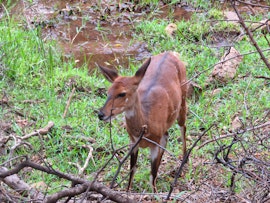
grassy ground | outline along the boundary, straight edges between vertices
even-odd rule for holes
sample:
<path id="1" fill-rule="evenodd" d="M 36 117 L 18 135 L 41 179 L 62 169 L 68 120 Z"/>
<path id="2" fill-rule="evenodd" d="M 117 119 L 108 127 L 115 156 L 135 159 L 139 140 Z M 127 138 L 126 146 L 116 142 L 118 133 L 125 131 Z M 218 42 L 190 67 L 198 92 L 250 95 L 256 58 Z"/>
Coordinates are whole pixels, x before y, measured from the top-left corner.
<path id="1" fill-rule="evenodd" d="M 42 40 L 40 29 L 25 29 L 24 25 L 9 18 L 0 20 L 0 85 L 2 101 L 0 107 L 0 123 L 9 125 L 9 132 L 22 136 L 46 125 L 50 120 L 56 124 L 52 131 L 48 135 L 34 137 L 28 140 L 32 148 L 22 146 L 17 149 L 14 156 L 26 154 L 39 163 L 45 161 L 58 170 L 68 173 L 77 174 L 79 169 L 73 164 L 83 165 L 89 151 L 83 146 L 87 144 L 93 147 L 93 156 L 95 165 L 91 160 L 85 172 L 86 178 L 92 179 L 92 174 L 102 167 L 110 156 L 111 149 L 110 142 L 110 127 L 97 119 L 96 110 L 104 104 L 106 96 L 104 91 L 109 85 L 97 71 L 88 74 L 88 67 L 83 66 L 76 70 L 74 60 L 64 60 L 56 42 Z M 189 101 L 189 112 L 187 124 L 189 138 L 188 147 L 194 142 L 199 134 L 215 123 L 216 127 L 209 131 L 204 141 L 221 134 L 231 132 L 233 119 L 238 116 L 242 122 L 244 128 L 254 126 L 269 120 L 270 99 L 269 88 L 269 81 L 255 77 L 262 76 L 269 77 L 269 71 L 257 54 L 245 55 L 235 78 L 226 85 L 219 85 L 217 94 L 212 93 L 218 87 L 214 84 L 205 87 L 205 83 L 212 70 L 204 71 L 220 60 L 227 47 L 214 48 L 212 36 L 222 33 L 240 53 L 247 53 L 255 50 L 247 37 L 239 41 L 233 41 L 229 33 L 240 32 L 241 28 L 237 25 L 221 21 L 208 21 L 224 19 L 222 12 L 215 8 L 207 8 L 209 12 L 194 13 L 190 20 L 176 22 L 177 28 L 174 37 L 169 37 L 165 32 L 166 27 L 174 19 L 155 19 L 141 21 L 135 24 L 135 38 L 148 44 L 148 49 L 153 55 L 167 50 L 173 50 L 179 52 L 182 58 L 187 64 L 187 71 L 189 79 L 199 72 L 206 71 L 192 80 L 203 88 L 198 97 L 193 96 Z M 224 142 L 210 144 L 200 149 L 193 151 L 184 177 L 179 179 L 180 183 L 178 189 L 184 191 L 196 191 L 196 185 L 204 181 L 223 190 L 228 190 L 232 172 L 225 167 L 213 165 L 213 154 L 219 145 L 228 144 L 232 140 L 224 140 Z M 62 186 L 69 184 L 52 176 L 33 171 L 25 171 L 20 175 L 30 184 L 42 183 L 44 189 L 50 193 L 60 190 Z M 149 164 L 147 150 L 143 150 L 139 158 L 139 168 L 135 177 L 134 190 L 138 192 L 150 191 L 149 183 Z M 173 176 L 169 174 L 178 164 L 166 153 L 158 182 L 158 191 L 163 192 L 168 192 Z M 128 144 L 128 136 L 123 126 L 123 120 L 120 115 L 112 124 L 111 135 L 116 149 Z M 179 130 L 175 125 L 170 131 L 169 151 L 176 156 L 180 154 L 181 144 L 177 141 L 180 134 Z M 117 159 L 113 161 L 101 175 L 99 179 L 108 183 L 112 178 L 117 168 Z M 261 32 L 257 31 L 253 36 L 263 50 L 269 47 Z M 249 182 L 239 176 L 235 191 L 241 194 Z M 63 115 L 67 101 L 74 87 L 77 87 L 65 119 Z M 131 63 L 129 70 L 120 70 L 120 72 L 130 75 L 134 73 L 140 63 Z M 263 19 L 263 14 L 255 16 L 246 16 L 246 20 L 259 21 Z M 199 6 L 203 9 L 208 6 L 200 1 L 194 1 L 191 6 Z M 9 160 L 8 150 L 0 157 L 0 163 Z M 94 138 L 94 143 L 87 142 L 82 137 Z M 252 133 L 245 134 L 247 140 L 252 140 Z M 126 181 L 120 185 L 122 191 L 125 187 Z M 269 152 L 261 150 L 269 159 Z M 128 174 L 122 170 L 121 178 Z M 269 52 L 265 52 L 266 57 L 270 59 Z M 9 142 L 9 148 L 15 143 Z M 126 164 L 123 169 L 128 169 Z"/>

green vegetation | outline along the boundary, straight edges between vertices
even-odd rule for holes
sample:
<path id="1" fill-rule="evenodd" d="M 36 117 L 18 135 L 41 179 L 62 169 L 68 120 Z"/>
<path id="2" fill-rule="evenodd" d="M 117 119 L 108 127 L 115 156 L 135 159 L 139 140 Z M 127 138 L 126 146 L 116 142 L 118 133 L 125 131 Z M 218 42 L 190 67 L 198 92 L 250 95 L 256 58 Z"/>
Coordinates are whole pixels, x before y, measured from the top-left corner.
<path id="1" fill-rule="evenodd" d="M 23 25 L 11 18 L 0 20 L 0 98 L 7 98 L 8 105 L 0 104 L 0 120 L 11 124 L 11 130 L 19 136 L 22 136 L 47 125 L 48 121 L 53 121 L 55 125 L 52 132 L 47 135 L 34 137 L 29 140 L 34 149 L 21 146 L 15 152 L 16 156 L 26 154 L 32 158 L 39 155 L 54 168 L 66 173 L 78 174 L 78 169 L 74 164 L 83 165 L 89 151 L 84 146 L 87 142 L 81 137 L 92 138 L 96 141 L 90 145 L 94 148 L 93 155 L 95 162 L 90 161 L 85 173 L 88 179 L 92 179 L 92 174 L 102 167 L 109 160 L 111 151 L 110 136 L 110 125 L 97 120 L 96 110 L 104 104 L 106 96 L 102 88 L 107 88 L 110 84 L 96 71 L 89 73 L 86 64 L 76 69 L 74 59 L 64 60 L 62 54 L 55 41 L 44 41 L 41 36 L 42 29 L 37 28 L 25 29 Z M 211 72 L 209 68 L 219 61 L 226 50 L 226 46 L 216 48 L 212 37 L 217 33 L 222 33 L 233 43 L 230 34 L 234 32 L 240 32 L 239 26 L 231 23 L 222 21 L 212 22 L 211 19 L 223 19 L 222 13 L 216 8 L 212 8 L 208 13 L 194 13 L 189 21 L 173 21 L 177 26 L 174 37 L 169 37 L 164 30 L 169 23 L 167 19 L 156 18 L 149 20 L 143 20 L 135 24 L 135 33 L 134 38 L 147 43 L 149 51 L 154 55 L 167 50 L 171 50 L 179 52 L 182 58 L 187 64 L 187 73 L 189 78 L 200 72 L 204 72 L 192 80 L 202 87 L 202 93 L 198 93 L 200 98 L 193 96 L 188 102 L 190 111 L 187 122 L 188 135 L 199 134 L 213 124 L 217 124 L 215 128 L 208 132 L 205 141 L 219 134 L 231 132 L 233 118 L 237 115 L 241 120 L 244 127 L 254 126 L 262 122 L 270 108 L 269 83 L 255 76 L 262 76 L 269 77 L 269 71 L 257 53 L 245 55 L 243 61 L 238 69 L 236 78 L 225 85 L 220 85 L 218 93 L 212 94 L 218 88 L 214 83 L 206 87 L 206 81 Z M 202 165 L 194 168 L 198 160 L 209 161 L 213 160 L 213 153 L 216 147 L 214 143 L 193 152 L 185 177 L 178 179 L 183 184 L 193 181 L 200 181 L 201 176 L 210 176 L 210 171 Z M 148 150 L 141 150 L 139 157 L 139 167 L 134 180 L 134 190 L 139 192 L 143 188 L 150 191 L 148 181 L 150 166 L 148 158 Z M 59 185 L 70 184 L 52 176 L 33 171 L 21 173 L 31 183 L 43 181 L 48 187 L 49 193 L 60 190 Z M 112 123 L 111 134 L 116 149 L 128 144 L 128 137 L 123 125 L 122 117 L 120 116 Z M 167 149 L 178 157 L 182 145 L 177 139 L 181 133 L 175 126 L 170 131 L 170 139 Z M 172 170 L 165 163 L 161 171 L 165 168 L 158 181 L 158 190 L 164 192 L 168 191 L 173 178 L 166 175 L 166 170 Z M 235 48 L 242 54 L 256 50 L 245 36 L 241 41 L 235 42 Z M 102 181 L 110 181 L 117 169 L 118 161 L 114 160 L 101 176 Z M 262 49 L 270 48 L 260 31 L 254 32 L 254 37 Z M 77 87 L 66 117 L 63 116 L 68 99 L 71 94 L 73 87 Z M 210 8 L 205 1 L 192 1 L 190 5 L 203 9 Z M 121 73 L 132 75 L 138 67 L 138 63 L 132 63 L 129 70 L 120 70 Z M 231 173 L 224 173 L 220 178 L 225 185 L 229 185 Z M 128 163 L 126 163 L 120 177 L 125 177 L 127 173 Z M 193 136 L 189 136 L 189 147 L 197 138 Z M 10 157 L 0 156 L 0 162 L 5 162 Z M 244 183 L 240 182 L 236 191 L 240 191 Z M 247 133 L 247 139 L 252 141 L 252 133 Z M 13 110 L 21 112 L 23 116 L 16 115 Z M 270 58 L 269 52 L 264 52 L 268 59 Z M 125 188 L 126 181 L 121 185 L 121 189 Z M 253 16 L 249 20 L 255 20 Z M 229 141 L 225 140 L 224 145 Z M 96 29 L 102 30 L 102 27 Z"/>

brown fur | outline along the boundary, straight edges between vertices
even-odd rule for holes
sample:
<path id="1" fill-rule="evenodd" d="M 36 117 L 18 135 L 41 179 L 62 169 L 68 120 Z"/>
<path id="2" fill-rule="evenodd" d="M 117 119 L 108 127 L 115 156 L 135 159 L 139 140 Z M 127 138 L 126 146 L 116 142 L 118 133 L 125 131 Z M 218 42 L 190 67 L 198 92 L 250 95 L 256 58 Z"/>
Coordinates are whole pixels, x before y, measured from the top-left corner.
<path id="1" fill-rule="evenodd" d="M 104 106 L 100 109 L 99 116 L 100 120 L 107 120 L 116 115 L 125 112 L 127 128 L 131 143 L 135 143 L 138 138 L 143 125 L 147 125 L 147 133 L 143 136 L 166 148 L 168 134 L 168 130 L 173 124 L 177 120 L 181 129 L 183 144 L 183 154 L 186 154 L 186 146 L 185 125 L 187 108 L 186 101 L 186 94 L 187 90 L 186 81 L 186 71 L 184 63 L 179 60 L 179 55 L 174 52 L 165 52 L 152 57 L 146 61 L 133 77 L 123 77 L 118 75 L 117 72 L 100 66 L 100 68 L 103 74 L 112 84 L 108 91 L 108 98 Z M 151 151 L 151 182 L 154 192 L 157 192 L 156 183 L 157 173 L 164 150 L 158 146 L 142 138 L 139 144 L 141 148 L 149 147 Z M 133 177 L 135 172 L 138 152 L 138 147 L 131 155 L 131 172 L 129 181 L 128 190 L 131 188 Z"/>

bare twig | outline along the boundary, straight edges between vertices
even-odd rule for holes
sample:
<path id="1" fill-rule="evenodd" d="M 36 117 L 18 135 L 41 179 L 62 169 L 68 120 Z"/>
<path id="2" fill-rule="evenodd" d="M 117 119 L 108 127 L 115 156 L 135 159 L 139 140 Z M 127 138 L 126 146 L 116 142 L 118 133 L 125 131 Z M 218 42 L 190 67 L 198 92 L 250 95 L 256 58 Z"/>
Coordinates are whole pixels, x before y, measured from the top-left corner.
<path id="1" fill-rule="evenodd" d="M 238 1 L 240 3 L 252 6 L 257 7 L 270 8 L 270 6 L 259 4 L 255 4 L 248 2 L 239 0 L 235 0 Z"/>
<path id="2" fill-rule="evenodd" d="M 34 104 L 41 103 L 47 101 L 44 99 L 40 99 L 42 100 L 26 100 L 22 101 L 22 103 L 27 104 Z"/>
<path id="3" fill-rule="evenodd" d="M 93 138 L 84 136 L 74 136 L 67 134 L 66 134 L 62 136 L 68 138 L 72 139 L 81 140 L 92 143 L 95 143 L 97 141 Z"/>
<path id="4" fill-rule="evenodd" d="M 205 72 L 211 69 L 215 66 L 217 65 L 225 62 L 231 60 L 240 56 L 243 56 L 251 54 L 258 53 L 258 51 L 250 51 L 252 52 L 243 53 L 233 57 L 225 59 L 226 60 L 220 61 L 214 64 L 208 68 L 196 74 L 190 78 L 190 79 L 180 85 L 182 86 L 189 83 L 195 78 L 196 78 Z M 270 51 L 270 48 L 268 48 L 260 51 L 263 51 L 261 52 Z"/>
<path id="5" fill-rule="evenodd" d="M 246 169 L 245 170 L 243 166 L 247 163 L 247 161 L 251 159 L 245 156 L 239 160 L 238 160 L 235 162 L 240 164 L 238 166 L 233 164 L 233 161 L 228 158 L 229 153 L 231 150 L 233 145 L 239 142 L 238 138 L 235 136 L 231 142 L 228 146 L 222 146 L 215 152 L 214 157 L 214 159 L 218 162 L 216 163 L 220 163 L 224 166 L 227 167 L 235 173 L 243 175 L 244 177 L 252 180 L 256 182 L 263 183 L 264 181 L 263 174 L 257 175 L 255 171 Z M 219 154 L 221 154 L 221 153 L 226 154 L 220 157 L 219 158 Z M 270 186 L 269 182 L 268 184 L 267 182 L 266 184 Z M 227 153 L 226 151 L 227 149 Z"/>
<path id="6" fill-rule="evenodd" d="M 246 130 L 241 130 L 237 132 L 230 133 L 223 135 L 222 135 L 219 137 L 213 138 L 215 139 L 205 141 L 205 142 L 198 147 L 198 149 L 200 149 L 206 145 L 212 142 L 214 142 L 218 140 L 224 139 L 230 137 L 232 137 L 236 135 L 245 133 L 247 132 L 256 130 L 270 125 L 270 121 L 268 122 L 267 122 L 263 124 L 249 128 L 245 129 Z"/>
<path id="7" fill-rule="evenodd" d="M 17 110 L 10 110 L 13 112 L 18 115 L 22 117 L 26 117 L 25 114 L 24 114 Z M 29 118 L 34 121 L 37 121 L 37 119 L 31 116 Z M 12 106 L 7 105 L 10 107 Z"/>
<path id="8" fill-rule="evenodd" d="M 198 138 L 193 144 L 190 149 L 188 149 L 186 153 L 183 158 L 183 159 L 175 176 L 174 181 L 171 185 L 170 190 L 166 198 L 166 200 L 169 200 L 172 192 L 173 192 L 173 190 L 177 183 L 177 181 L 179 177 L 182 172 L 184 166 L 187 162 L 190 155 L 192 151 L 195 147 L 197 144 L 201 139 L 215 124 L 212 125 L 201 134 Z"/>
<path id="9" fill-rule="evenodd" d="M 110 185 L 110 188 L 113 188 L 115 181 L 120 171 L 122 166 L 127 159 L 131 154 L 133 151 L 137 146 L 143 137 L 143 136 L 145 133 L 147 129 L 147 127 L 148 126 L 144 125 L 141 130 L 140 135 L 138 138 L 139 139 L 135 142 L 137 143 L 134 143 L 126 156 L 120 161 L 117 171 L 114 176 L 112 181 Z"/>
<path id="10" fill-rule="evenodd" d="M 116 154 L 115 151 L 114 144 L 113 146 L 112 132 L 112 113 L 114 106 L 114 101 L 113 99 L 112 106 L 110 114 L 110 116 L 109 125 L 110 123 L 109 127 L 110 141 L 112 150 L 114 155 Z"/>
<path id="11" fill-rule="evenodd" d="M 264 62 L 270 71 L 270 65 L 267 59 L 263 54 L 256 41 L 254 40 L 252 32 L 251 32 L 245 24 L 241 15 L 235 5 L 235 0 L 230 0 L 231 4 L 235 11 L 239 19 L 239 22 L 242 26 L 246 32 L 255 48 L 256 48 L 261 57 L 261 58 Z"/>
<path id="12" fill-rule="evenodd" d="M 254 76 L 255 78 L 262 79 L 270 80 L 270 77 L 264 76 Z"/>
<path id="13" fill-rule="evenodd" d="M 76 89 L 74 86 L 67 102 L 64 113 L 63 114 L 63 118 L 65 118 L 68 111 L 68 109 L 70 105 L 72 98 Z"/>
<path id="14" fill-rule="evenodd" d="M 120 148 L 115 151 L 114 151 L 109 160 L 105 163 L 103 167 L 99 169 L 95 176 L 94 180 L 92 181 L 96 181 L 101 172 L 107 167 L 110 162 L 115 156 L 118 152 L 119 151 L 127 147 L 128 145 L 125 146 Z"/>
<path id="15" fill-rule="evenodd" d="M 176 159 L 175 155 L 168 150 L 167 149 L 156 142 L 145 137 L 141 138 L 157 146 L 168 153 L 170 156 L 175 158 Z"/>

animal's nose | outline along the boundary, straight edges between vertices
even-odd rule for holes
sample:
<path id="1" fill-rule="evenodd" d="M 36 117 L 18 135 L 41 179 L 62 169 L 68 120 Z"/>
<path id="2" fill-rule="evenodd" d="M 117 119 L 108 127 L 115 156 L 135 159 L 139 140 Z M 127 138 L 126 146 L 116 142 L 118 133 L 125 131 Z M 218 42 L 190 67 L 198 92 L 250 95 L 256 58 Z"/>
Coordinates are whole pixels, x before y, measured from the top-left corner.
<path id="1" fill-rule="evenodd" d="M 100 120 L 104 120 L 103 119 L 105 115 L 102 111 L 99 111 L 98 113 L 98 117 Z"/>

